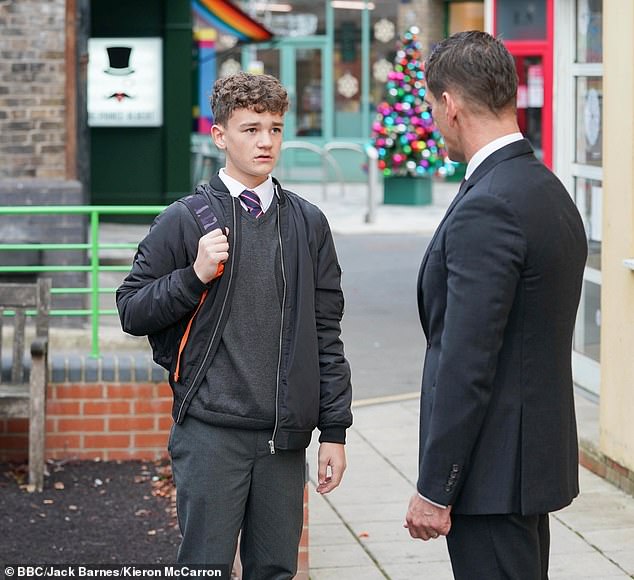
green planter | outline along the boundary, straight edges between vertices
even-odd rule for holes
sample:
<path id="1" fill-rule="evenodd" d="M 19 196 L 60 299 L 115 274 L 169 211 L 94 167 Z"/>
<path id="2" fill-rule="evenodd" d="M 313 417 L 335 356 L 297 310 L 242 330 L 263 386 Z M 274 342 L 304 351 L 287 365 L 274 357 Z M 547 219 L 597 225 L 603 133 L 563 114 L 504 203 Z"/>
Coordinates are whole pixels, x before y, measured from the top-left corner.
<path id="1" fill-rule="evenodd" d="M 455 167 L 455 171 L 453 175 L 447 176 L 445 179 L 446 182 L 460 183 L 464 177 L 466 170 L 467 165 L 464 163 L 456 163 Z"/>
<path id="2" fill-rule="evenodd" d="M 384 204 L 409 205 L 427 205 L 432 203 L 432 180 L 428 177 L 394 176 L 384 178 Z"/>

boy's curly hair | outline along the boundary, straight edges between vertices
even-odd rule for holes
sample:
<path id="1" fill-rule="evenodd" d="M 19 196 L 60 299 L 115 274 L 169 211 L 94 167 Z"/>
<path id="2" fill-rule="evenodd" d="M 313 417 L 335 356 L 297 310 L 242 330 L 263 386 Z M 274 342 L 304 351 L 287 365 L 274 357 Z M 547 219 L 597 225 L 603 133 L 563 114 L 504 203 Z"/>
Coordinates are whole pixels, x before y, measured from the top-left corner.
<path id="1" fill-rule="evenodd" d="M 214 123 L 225 126 L 235 110 L 242 109 L 249 109 L 259 113 L 267 112 L 282 115 L 288 110 L 289 104 L 287 91 L 277 79 L 270 75 L 258 75 L 242 71 L 226 77 L 220 78 L 215 81 L 210 102 Z"/>

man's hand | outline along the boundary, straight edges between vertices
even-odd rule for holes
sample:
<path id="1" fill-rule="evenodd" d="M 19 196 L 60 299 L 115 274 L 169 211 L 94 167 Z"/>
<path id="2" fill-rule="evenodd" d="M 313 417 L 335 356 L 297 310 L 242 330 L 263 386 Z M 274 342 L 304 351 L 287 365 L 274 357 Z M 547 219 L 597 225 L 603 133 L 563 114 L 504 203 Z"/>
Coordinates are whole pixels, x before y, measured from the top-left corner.
<path id="1" fill-rule="evenodd" d="M 430 539 L 434 539 L 441 535 L 445 536 L 449 533 L 451 526 L 451 506 L 444 508 L 440 508 L 432 504 L 421 498 L 418 494 L 414 494 L 409 502 L 409 506 L 404 527 L 408 529 L 412 538 L 419 538 L 425 541 Z"/>
<path id="2" fill-rule="evenodd" d="M 224 233 L 218 228 L 201 237 L 198 244 L 198 252 L 193 267 L 194 271 L 199 279 L 206 284 L 218 276 L 222 273 L 222 266 L 228 259 L 228 254 L 229 246 L 227 237 L 228 233 L 228 227 Z"/>
<path id="3" fill-rule="evenodd" d="M 316 491 L 321 494 L 329 493 L 339 485 L 342 479 L 346 466 L 345 446 L 342 444 L 325 442 L 320 444 L 318 455 L 318 484 Z"/>

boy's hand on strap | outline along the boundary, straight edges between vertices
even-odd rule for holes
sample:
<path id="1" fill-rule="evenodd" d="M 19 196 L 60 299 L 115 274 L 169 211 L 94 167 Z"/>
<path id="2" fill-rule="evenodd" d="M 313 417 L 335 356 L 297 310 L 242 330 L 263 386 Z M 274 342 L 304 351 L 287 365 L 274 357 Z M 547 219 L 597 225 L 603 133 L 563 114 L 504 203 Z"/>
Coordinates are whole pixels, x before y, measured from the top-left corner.
<path id="1" fill-rule="evenodd" d="M 224 269 L 224 264 L 228 259 L 229 244 L 227 238 L 229 231 L 227 227 L 224 233 L 218 228 L 201 237 L 199 241 L 197 255 L 193 267 L 194 271 L 200 280 L 206 284 L 215 278 L 221 275 Z"/>

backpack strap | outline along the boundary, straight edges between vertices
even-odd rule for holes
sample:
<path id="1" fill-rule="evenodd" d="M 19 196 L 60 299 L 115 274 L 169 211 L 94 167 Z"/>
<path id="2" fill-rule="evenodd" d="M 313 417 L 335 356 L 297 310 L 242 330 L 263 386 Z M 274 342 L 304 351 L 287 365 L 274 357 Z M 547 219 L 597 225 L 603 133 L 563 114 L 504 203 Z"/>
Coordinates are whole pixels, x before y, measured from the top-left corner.
<path id="1" fill-rule="evenodd" d="M 201 233 L 201 237 L 214 229 L 219 228 L 219 222 L 215 214 L 211 208 L 210 203 L 205 195 L 194 193 L 177 201 L 183 203 L 188 209 L 194 218 L 198 226 Z M 220 263 L 216 273 L 216 277 L 220 276 L 224 271 L 224 263 Z"/>
<path id="2" fill-rule="evenodd" d="M 218 227 L 218 220 L 211 208 L 209 202 L 204 195 L 197 194 L 193 194 L 178 200 L 178 201 L 186 206 L 194 218 L 200 229 L 202 235 L 204 235 L 210 231 Z"/>
<path id="3" fill-rule="evenodd" d="M 197 194 L 193 194 L 177 200 L 186 206 L 194 218 L 201 232 L 201 237 L 210 231 L 218 227 L 219 222 L 211 208 L 209 202 L 204 195 Z M 182 353 L 187 343 L 193 321 L 204 302 L 208 294 L 208 289 L 203 292 L 195 310 L 188 323 L 185 331 L 179 342 L 176 367 L 174 373 L 174 379 L 177 383 L 180 378 L 180 366 Z M 224 271 L 224 264 L 220 263 L 218 266 L 216 277 L 221 276 Z"/>

